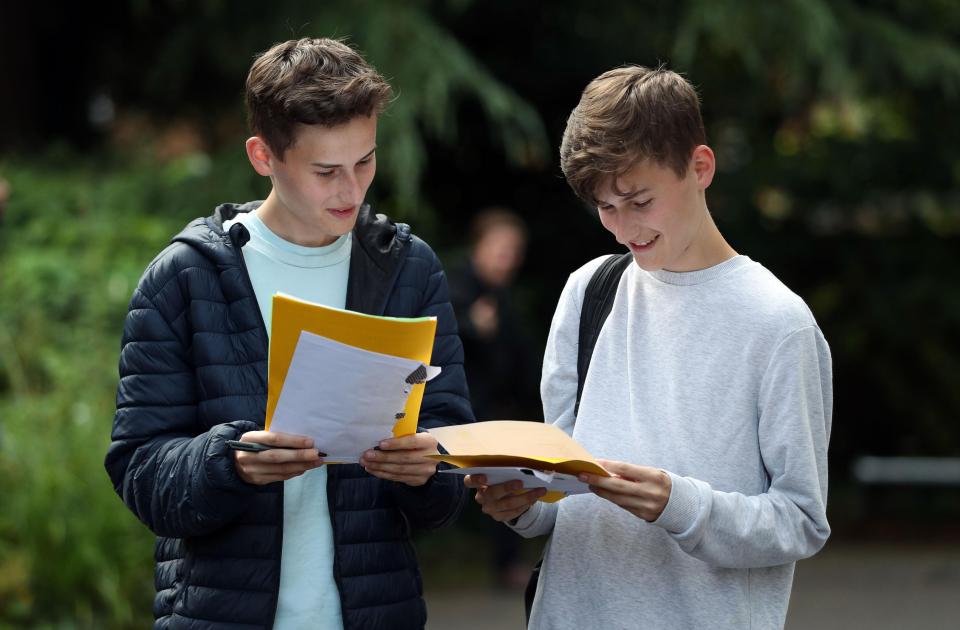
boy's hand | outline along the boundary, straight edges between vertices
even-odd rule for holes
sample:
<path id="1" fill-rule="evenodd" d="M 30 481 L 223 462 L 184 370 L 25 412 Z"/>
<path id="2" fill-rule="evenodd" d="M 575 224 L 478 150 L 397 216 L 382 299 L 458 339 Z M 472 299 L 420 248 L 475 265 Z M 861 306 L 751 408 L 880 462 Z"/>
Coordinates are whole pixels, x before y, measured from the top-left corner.
<path id="1" fill-rule="evenodd" d="M 325 463 L 314 446 L 313 440 L 309 437 L 278 432 L 252 431 L 242 434 L 241 440 L 279 447 L 257 453 L 244 451 L 233 451 L 237 474 L 247 483 L 262 485 L 278 481 L 284 481 L 302 474 L 307 471 L 319 467 Z"/>
<path id="2" fill-rule="evenodd" d="M 428 433 L 417 433 L 411 435 L 383 440 L 379 444 L 379 450 L 371 449 L 364 452 L 361 458 L 360 463 L 368 473 L 382 479 L 400 482 L 410 486 L 422 486 L 436 473 L 438 461 L 426 458 L 425 455 L 438 454 L 436 439 Z"/>
<path id="3" fill-rule="evenodd" d="M 656 468 L 635 465 L 623 462 L 606 460 L 597 460 L 600 465 L 614 476 L 610 477 L 581 473 L 578 477 L 581 481 L 587 483 L 594 494 L 610 501 L 631 513 L 649 522 L 655 521 L 662 513 L 669 499 L 672 487 L 671 477 L 664 471 Z"/>
<path id="4" fill-rule="evenodd" d="M 521 481 L 515 480 L 490 486 L 486 485 L 486 475 L 467 475 L 464 480 L 465 487 L 477 489 L 475 500 L 481 505 L 482 511 L 495 520 L 502 522 L 511 521 L 517 518 L 527 511 L 536 501 L 546 493 L 545 488 L 538 488 L 522 493 L 523 485 Z"/>

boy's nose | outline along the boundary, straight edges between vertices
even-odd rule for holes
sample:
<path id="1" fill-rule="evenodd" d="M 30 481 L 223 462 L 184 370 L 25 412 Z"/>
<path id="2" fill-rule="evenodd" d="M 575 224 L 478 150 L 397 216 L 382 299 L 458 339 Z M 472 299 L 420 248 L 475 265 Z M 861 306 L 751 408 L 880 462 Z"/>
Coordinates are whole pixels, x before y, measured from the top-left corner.
<path id="1" fill-rule="evenodd" d="M 632 229 L 631 222 L 623 215 L 627 214 L 618 210 L 615 214 L 614 233 L 618 243 L 625 245 L 627 244 L 632 236 Z"/>
<path id="2" fill-rule="evenodd" d="M 353 206 L 358 206 L 362 201 L 363 192 L 360 183 L 356 177 L 350 174 L 346 174 L 341 180 L 340 196 L 342 201 L 346 204 Z"/>

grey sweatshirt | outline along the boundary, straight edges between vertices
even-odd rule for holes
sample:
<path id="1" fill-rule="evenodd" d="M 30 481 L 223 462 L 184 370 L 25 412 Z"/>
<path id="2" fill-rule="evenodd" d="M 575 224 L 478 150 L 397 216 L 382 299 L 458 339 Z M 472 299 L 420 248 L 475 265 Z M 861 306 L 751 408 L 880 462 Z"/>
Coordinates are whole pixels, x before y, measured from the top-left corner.
<path id="1" fill-rule="evenodd" d="M 659 519 L 651 524 L 592 494 L 569 497 L 555 504 L 538 503 L 517 521 L 514 530 L 527 537 L 551 533 L 532 615 L 531 628 L 767 629 L 784 626 L 795 561 L 818 552 L 830 534 L 825 512 L 827 492 L 827 454 L 832 408 L 831 358 L 828 346 L 807 305 L 761 265 L 741 255 L 708 269 L 689 273 L 647 272 L 632 264 L 621 278 L 613 308 L 596 344 L 576 419 L 573 412 L 577 381 L 576 365 L 580 310 L 587 282 L 603 258 L 592 261 L 570 276 L 555 313 L 545 353 L 541 389 L 546 420 L 562 428 L 596 457 L 661 468 L 669 473 L 673 485 L 667 506 Z"/>

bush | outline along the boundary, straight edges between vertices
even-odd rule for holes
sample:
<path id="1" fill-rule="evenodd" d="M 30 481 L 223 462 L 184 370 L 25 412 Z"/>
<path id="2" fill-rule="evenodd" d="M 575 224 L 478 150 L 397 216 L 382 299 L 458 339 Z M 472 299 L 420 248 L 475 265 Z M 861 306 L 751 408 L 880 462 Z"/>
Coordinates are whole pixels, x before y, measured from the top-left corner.
<path id="1" fill-rule="evenodd" d="M 99 628 L 143 627 L 148 625 L 153 593 L 153 535 L 127 510 L 114 492 L 103 467 L 114 406 L 120 336 L 129 298 L 145 265 L 190 218 L 210 212 L 221 189 L 254 198 L 254 183 L 245 164 L 230 156 L 213 162 L 199 154 L 163 165 L 145 161 L 123 164 L 91 163 L 73 155 L 49 156 L 39 163 L 0 163 L 0 175 L 10 183 L 11 197 L 0 227 L 0 475 L 5 481 L 0 514 L 0 626 Z"/>

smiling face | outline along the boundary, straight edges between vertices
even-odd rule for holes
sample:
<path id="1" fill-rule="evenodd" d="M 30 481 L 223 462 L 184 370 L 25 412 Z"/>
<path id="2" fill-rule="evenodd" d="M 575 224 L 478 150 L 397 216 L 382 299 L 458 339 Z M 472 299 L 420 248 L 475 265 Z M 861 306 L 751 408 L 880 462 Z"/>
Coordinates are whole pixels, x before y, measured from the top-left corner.
<path id="1" fill-rule="evenodd" d="M 636 163 L 622 175 L 602 182 L 595 194 L 601 223 L 622 244 L 629 248 L 637 264 L 646 271 L 666 270 L 677 272 L 704 269 L 730 257 L 732 251 L 720 235 L 707 209 L 704 192 L 712 180 L 715 164 L 712 150 L 701 144 L 694 151 L 685 175 L 681 178 L 670 168 L 645 160 Z"/>
<path id="2" fill-rule="evenodd" d="M 247 139 L 247 154 L 258 174 L 270 177 L 274 188 L 257 213 L 270 230 L 291 243 L 314 247 L 328 245 L 354 228 L 360 208 L 377 169 L 375 160 L 377 117 L 373 115 L 355 117 L 346 123 L 332 127 L 320 125 L 302 125 L 297 129 L 295 141 L 285 152 L 281 161 L 259 136 Z"/>

